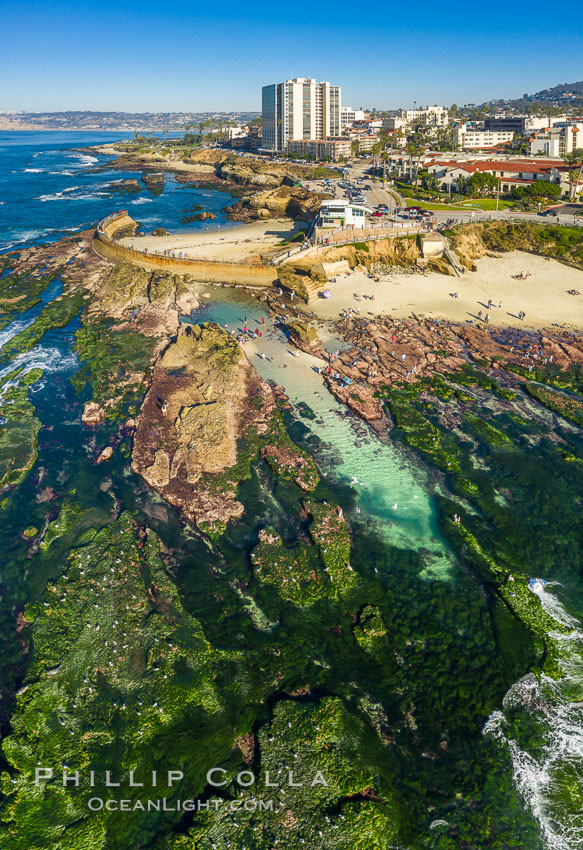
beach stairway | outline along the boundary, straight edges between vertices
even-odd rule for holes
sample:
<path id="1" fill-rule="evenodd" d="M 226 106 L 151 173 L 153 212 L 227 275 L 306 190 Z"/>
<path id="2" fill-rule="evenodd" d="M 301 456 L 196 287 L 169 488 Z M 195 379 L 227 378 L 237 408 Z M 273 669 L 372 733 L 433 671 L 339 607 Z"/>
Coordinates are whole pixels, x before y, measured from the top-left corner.
<path id="1" fill-rule="evenodd" d="M 457 255 L 450 245 L 448 240 L 444 236 L 444 248 L 443 253 L 452 267 L 456 276 L 461 277 L 464 273 L 464 269 Z"/>

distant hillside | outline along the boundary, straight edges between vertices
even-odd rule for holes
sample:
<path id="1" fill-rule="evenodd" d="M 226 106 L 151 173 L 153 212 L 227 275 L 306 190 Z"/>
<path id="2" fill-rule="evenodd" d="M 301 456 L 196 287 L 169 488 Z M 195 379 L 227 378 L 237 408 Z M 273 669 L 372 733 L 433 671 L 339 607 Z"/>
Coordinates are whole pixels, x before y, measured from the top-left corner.
<path id="1" fill-rule="evenodd" d="M 578 82 L 560 84 L 551 88 L 545 89 L 532 96 L 533 100 L 554 101 L 558 101 L 563 102 L 572 100 L 583 99 L 583 81 Z"/>
<path id="2" fill-rule="evenodd" d="M 261 113 L 243 111 L 237 112 L 141 113 L 78 111 L 56 112 L 0 112 L 0 130 L 99 130 L 172 132 L 183 131 L 213 119 L 234 124 L 247 123 Z"/>
<path id="3" fill-rule="evenodd" d="M 494 99 L 481 106 L 497 106 L 514 107 L 518 109 L 524 109 L 530 104 L 538 103 L 560 107 L 568 107 L 578 109 L 583 109 L 583 81 L 558 84 L 553 87 L 542 90 L 534 94 L 525 93 L 521 98 L 511 99 Z"/>
<path id="4" fill-rule="evenodd" d="M 540 96 L 546 96 L 555 94 L 558 95 L 571 92 L 583 94 L 583 81 L 580 82 L 560 84 L 555 87 L 543 90 L 535 95 L 535 97 Z"/>

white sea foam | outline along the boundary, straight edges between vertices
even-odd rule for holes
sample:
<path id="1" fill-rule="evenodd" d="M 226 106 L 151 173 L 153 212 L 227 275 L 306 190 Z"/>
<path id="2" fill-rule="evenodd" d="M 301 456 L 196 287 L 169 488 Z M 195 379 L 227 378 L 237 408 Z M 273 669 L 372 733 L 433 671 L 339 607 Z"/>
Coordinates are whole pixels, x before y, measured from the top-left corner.
<path id="1" fill-rule="evenodd" d="M 23 169 L 23 172 L 30 173 L 41 173 L 45 170 L 42 169 L 32 168 L 27 168 Z"/>
<path id="2" fill-rule="evenodd" d="M 74 158 L 78 160 L 80 165 L 89 165 L 95 163 L 99 161 L 97 157 L 92 156 L 84 154 L 75 153 L 67 155 Z"/>
<path id="3" fill-rule="evenodd" d="M 0 332 L 0 349 L 10 340 L 19 333 L 31 325 L 34 320 L 34 317 L 29 319 L 18 319 L 12 322 Z"/>
<path id="4" fill-rule="evenodd" d="M 149 198 L 139 198 L 130 202 L 133 204 L 141 204 L 153 202 L 153 199 Z"/>
<path id="5" fill-rule="evenodd" d="M 55 346 L 46 346 L 41 342 L 29 352 L 24 352 L 18 355 L 6 366 L 0 369 L 0 380 L 21 366 L 24 370 L 19 374 L 18 379 L 7 382 L 2 389 L 4 393 L 8 387 L 15 385 L 22 376 L 34 369 L 41 369 L 47 374 L 72 371 L 78 367 L 80 361 L 76 353 L 70 351 L 65 353 Z"/>
<path id="6" fill-rule="evenodd" d="M 538 596 L 544 609 L 557 623 L 572 630 L 568 634 L 552 630 L 551 635 L 557 642 L 562 677 L 555 681 L 542 673 L 540 680 L 532 674 L 524 677 L 509 690 L 503 701 L 504 711 L 522 711 L 530 714 L 538 725 L 544 743 L 535 756 L 521 748 L 518 742 L 509 737 L 507 720 L 503 712 L 495 710 L 485 725 L 484 734 L 492 735 L 507 747 L 512 758 L 514 782 L 521 796 L 540 826 L 541 837 L 547 850 L 581 850 L 583 846 L 583 811 L 576 801 L 581 798 L 583 786 L 583 633 L 579 624 L 567 611 L 555 594 L 549 591 L 549 587 L 560 586 L 557 582 L 546 582 L 540 579 L 532 579 L 529 584 L 530 590 Z"/>
<path id="7" fill-rule="evenodd" d="M 86 192 L 74 195 L 70 193 L 82 187 L 74 187 L 74 189 L 64 189 L 63 191 L 52 194 L 42 195 L 35 199 L 43 202 L 63 200 L 72 200 L 76 201 L 81 200 L 93 200 L 102 197 L 107 197 L 108 193 L 102 191 Z"/>
<path id="8" fill-rule="evenodd" d="M 57 193 L 38 196 L 35 200 L 39 200 L 43 203 L 49 201 L 59 200 L 63 199 L 63 192 L 59 192 Z"/>

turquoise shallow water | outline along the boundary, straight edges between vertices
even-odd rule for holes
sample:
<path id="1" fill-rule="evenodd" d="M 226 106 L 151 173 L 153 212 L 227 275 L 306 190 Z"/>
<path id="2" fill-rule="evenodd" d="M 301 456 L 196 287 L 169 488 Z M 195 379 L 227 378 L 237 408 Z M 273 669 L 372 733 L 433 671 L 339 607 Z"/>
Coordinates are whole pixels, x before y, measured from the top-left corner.
<path id="1" fill-rule="evenodd" d="M 437 524 L 437 516 L 432 499 L 433 486 L 419 469 L 413 466 L 401 446 L 383 444 L 365 424 L 334 399 L 314 369 L 323 362 L 303 352 L 295 356 L 282 331 L 274 326 L 261 302 L 243 295 L 239 289 L 216 289 L 211 293 L 202 286 L 200 291 L 212 294 L 213 301 L 192 314 L 191 321 L 213 320 L 231 330 L 242 330 L 247 319 L 248 326 L 259 328 L 264 335 L 255 343 L 246 343 L 245 349 L 256 370 L 268 381 L 281 385 L 294 405 L 306 403 L 315 414 L 316 419 L 303 419 L 304 423 L 326 446 L 319 458 L 332 478 L 353 487 L 362 519 L 370 519 L 381 536 L 394 545 L 424 551 L 428 573 L 445 578 L 450 572 L 451 560 L 447 545 L 442 539 Z"/>
<path id="2" fill-rule="evenodd" d="M 318 361 L 301 352 L 296 358 L 283 333 L 270 325 L 264 306 L 240 290 L 199 285 L 199 294 L 210 296 L 189 320 L 211 320 L 236 330 L 255 323 L 264 335 L 256 344 L 246 344 L 247 355 L 263 377 L 283 387 L 296 411 L 301 401 L 310 407 L 316 418 L 300 420 L 319 439 L 318 462 L 331 481 L 350 486 L 355 497 L 354 518 L 404 553 L 403 566 L 392 573 L 393 564 L 378 561 L 378 568 L 397 601 L 410 600 L 410 634 L 423 645 L 432 638 L 425 625 L 432 609 L 434 590 L 474 614 L 487 608 L 481 589 L 458 583 L 459 567 L 439 532 L 433 496 L 438 486 L 400 445 L 383 445 L 369 429 L 332 399 L 313 367 Z M 515 783 L 526 806 L 539 822 L 544 846 L 553 850 L 577 850 L 583 846 L 583 825 L 566 802 L 566 776 L 581 776 L 583 720 L 580 707 L 583 660 L 579 622 L 574 618 L 575 633 L 563 643 L 561 660 L 566 673 L 558 683 L 530 676 L 513 686 L 486 726 L 483 739 L 493 738 L 511 755 Z M 0 245 L 56 239 L 59 231 L 83 227 L 122 204 L 97 183 L 134 175 L 88 172 L 96 163 L 65 149 L 67 145 L 89 143 L 90 139 L 58 139 L 52 133 L 50 139 L 25 140 L 23 150 L 0 157 L 0 167 L 6 177 L 8 159 L 20 167 L 11 171 L 12 188 L 0 197 Z M 88 460 L 83 441 L 87 438 L 78 420 L 78 403 L 67 380 L 81 365 L 72 348 L 77 319 L 68 328 L 48 333 L 32 351 L 17 357 L 0 372 L 0 377 L 22 365 L 25 372 L 40 366 L 46 375 L 30 391 L 43 423 L 39 464 L 19 497 L 23 516 L 35 497 L 33 476 L 45 477 L 58 491 L 60 482 L 74 480 L 82 491 L 107 504 L 110 497 L 96 491 L 103 475 Z M 146 194 L 125 203 L 135 213 L 142 210 L 148 230 L 159 224 L 176 227 L 177 214 L 187 205 L 181 198 L 219 207 L 230 200 L 221 193 L 181 189 L 169 183 L 163 197 L 151 198 Z M 465 650 L 469 634 L 446 618 L 436 631 L 456 664 L 476 649 Z M 566 587 L 537 585 L 532 590 L 558 622 L 565 622 Z M 544 747 L 536 749 L 517 732 L 516 715 L 535 713 L 541 704 L 544 708 L 536 718 Z M 411 553 L 421 552 L 424 579 L 437 578 L 443 581 L 423 583 L 427 597 L 420 603 Z M 29 324 L 41 305 L 0 332 L 0 346 Z M 125 467 L 127 483 L 124 499 L 129 506 L 140 483 Z M 57 281 L 42 296 L 44 304 L 59 293 Z M 423 669 L 415 685 L 434 682 Z M 448 692 L 458 686 L 454 671 L 449 689 L 437 680 Z M 480 688 L 480 675 L 470 679 L 473 688 Z M 199 576 L 189 576 L 195 594 Z M 8 559 L 10 542 L 7 536 L 4 554 Z M 36 578 L 41 591 L 46 577 Z M 448 654 L 441 668 L 450 669 Z"/>

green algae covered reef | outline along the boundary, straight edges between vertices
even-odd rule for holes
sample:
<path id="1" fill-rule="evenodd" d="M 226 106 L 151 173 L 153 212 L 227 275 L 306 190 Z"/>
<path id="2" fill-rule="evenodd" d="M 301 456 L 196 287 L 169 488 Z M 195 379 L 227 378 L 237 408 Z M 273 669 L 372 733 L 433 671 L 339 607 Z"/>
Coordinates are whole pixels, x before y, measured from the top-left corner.
<path id="1" fill-rule="evenodd" d="M 513 785 L 510 753 L 482 734 L 485 723 L 513 684 L 529 673 L 561 677 L 563 660 L 557 640 L 570 631 L 550 617 L 528 586 L 529 579 L 540 574 L 576 586 L 581 563 L 581 371 L 540 361 L 527 375 L 495 358 L 433 357 L 440 366 L 414 382 L 381 378 L 373 399 L 402 458 L 422 471 L 433 488 L 439 532 L 450 548 L 452 574 L 440 581 L 427 576 L 428 551 L 392 545 L 356 508 L 354 490 L 332 482 L 303 417 L 283 408 L 234 340 L 215 323 L 179 324 L 178 317 L 195 296 L 193 283 L 88 261 L 86 240 L 50 246 L 63 283 L 63 298 L 38 312 L 35 331 L 12 345 L 0 393 L 1 552 L 3 559 L 0 662 L 2 736 L 0 846 L 9 850 L 126 850 L 131 847 L 171 850 L 318 848 L 325 850 L 502 850 L 539 847 L 538 826 Z M 13 262 L 11 297 L 19 297 L 33 266 L 43 267 L 48 258 L 38 248 Z M 21 371 L 11 361 L 33 349 L 46 368 Z M 49 345 L 73 358 L 68 372 L 51 371 Z M 512 721 L 538 747 L 535 733 L 517 717 Z M 65 326 L 57 303 L 72 305 Z"/>

